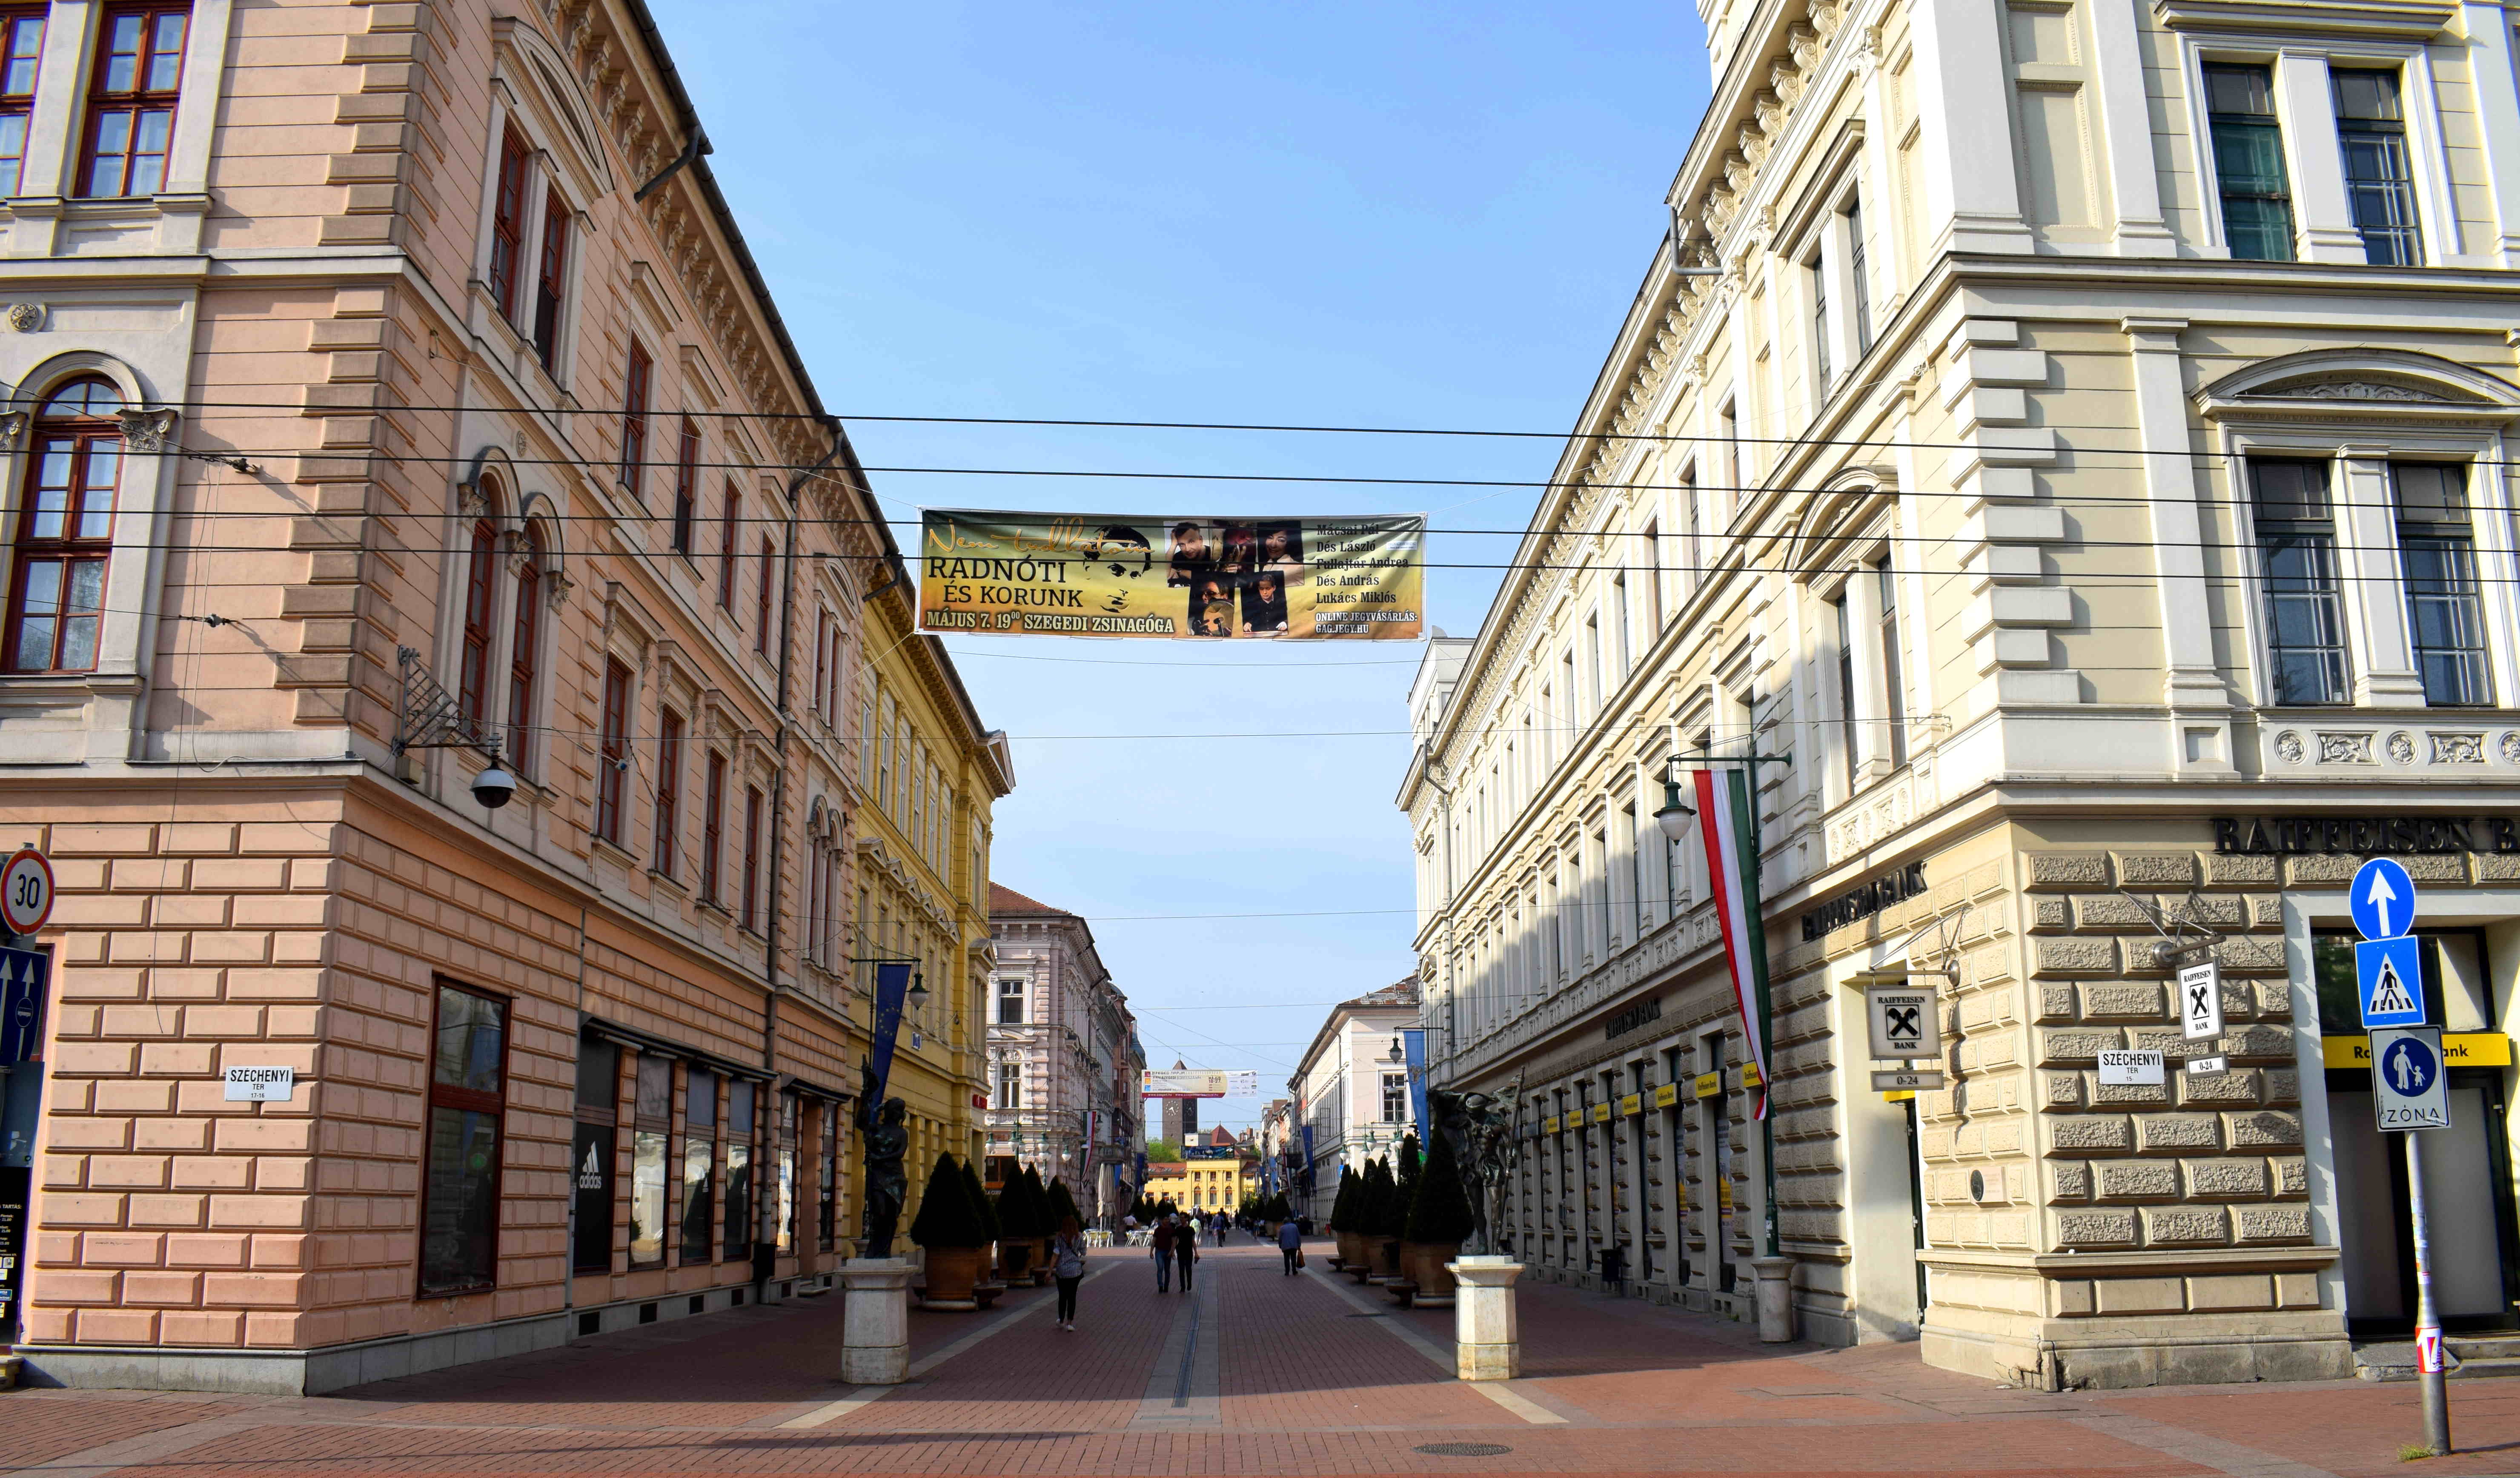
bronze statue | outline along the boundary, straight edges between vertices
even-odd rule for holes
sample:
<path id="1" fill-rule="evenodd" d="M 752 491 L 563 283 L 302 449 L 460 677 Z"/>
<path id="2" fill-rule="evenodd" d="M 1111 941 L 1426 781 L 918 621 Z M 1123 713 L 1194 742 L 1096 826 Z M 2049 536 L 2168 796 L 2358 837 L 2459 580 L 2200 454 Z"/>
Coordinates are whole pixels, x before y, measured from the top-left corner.
<path id="1" fill-rule="evenodd" d="M 1464 1250 L 1485 1255 L 1508 1250 L 1511 1238 L 1504 1233 L 1503 1217 L 1508 1175 L 1518 1155 L 1512 1135 L 1514 1115 L 1524 1092 L 1520 1076 L 1499 1095 L 1435 1089 L 1430 1095 L 1430 1108 L 1439 1132 L 1451 1142 L 1464 1194 L 1472 1209 L 1474 1226 Z"/>
<path id="2" fill-rule="evenodd" d="M 903 1162 L 909 1143 L 905 1101 L 898 1097 L 885 1099 L 872 1125 L 862 1121 L 865 1211 L 863 1223 L 864 1242 L 863 1256 L 872 1260 L 891 1257 L 891 1242 L 906 1200 L 907 1185 Z"/>

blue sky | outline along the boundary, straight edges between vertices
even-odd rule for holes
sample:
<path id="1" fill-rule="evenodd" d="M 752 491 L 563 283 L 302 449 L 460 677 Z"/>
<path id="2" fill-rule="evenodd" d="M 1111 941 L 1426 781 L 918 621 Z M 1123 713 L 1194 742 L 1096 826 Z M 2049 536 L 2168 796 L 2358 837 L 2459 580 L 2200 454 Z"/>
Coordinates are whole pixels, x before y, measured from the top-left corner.
<path id="1" fill-rule="evenodd" d="M 1511 558 L 1511 533 L 1531 516 L 1532 489 L 1193 480 L 1184 475 L 1544 479 L 1554 441 L 1123 429 L 921 426 L 862 417 L 940 415 L 1566 430 L 1665 225 L 1660 202 L 1707 96 L 1701 34 L 1689 5 L 867 6 L 657 0 L 653 9 L 716 148 L 712 160 L 818 384 L 873 469 L 977 468 L 1166 474 L 1151 478 L 873 473 L 888 514 L 910 519 L 920 506 L 1153 514 L 1432 513 L 1431 562 L 1487 565 Z M 985 721 L 1014 735 L 1019 788 L 996 810 L 996 878 L 1089 918 L 1155 1063 L 1257 1070 L 1274 1096 L 1331 1003 L 1392 982 L 1413 968 L 1409 832 L 1392 800 L 1407 759 L 1405 696 L 1419 646 L 1328 642 L 1252 649 L 1078 639 L 956 637 L 950 645 Z M 1456 636 L 1475 631 L 1498 581 L 1495 568 L 1430 568 L 1433 619 Z M 1207 1122 L 1250 1123 L 1259 1103 L 1229 1099 Z M 1357 737 L 1242 739 L 1294 731 Z"/>

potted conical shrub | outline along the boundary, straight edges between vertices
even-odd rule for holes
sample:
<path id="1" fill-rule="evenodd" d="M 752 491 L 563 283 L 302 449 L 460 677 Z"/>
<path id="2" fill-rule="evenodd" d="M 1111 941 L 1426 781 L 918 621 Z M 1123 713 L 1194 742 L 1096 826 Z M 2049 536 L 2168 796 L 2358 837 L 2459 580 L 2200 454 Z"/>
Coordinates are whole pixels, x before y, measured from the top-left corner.
<path id="1" fill-rule="evenodd" d="M 1366 1266 L 1365 1240 L 1359 1229 L 1358 1218 L 1362 1212 L 1360 1179 L 1344 1164 L 1341 1168 L 1331 1213 L 1331 1227 L 1343 1268 Z"/>
<path id="2" fill-rule="evenodd" d="M 1439 1137 L 1419 1175 L 1417 1193 L 1408 1214 L 1405 1242 L 1415 1257 L 1408 1275 L 1415 1284 L 1414 1303 L 1441 1307 L 1452 1305 L 1458 1284 L 1448 1265 L 1458 1260 L 1462 1242 L 1473 1229 L 1473 1212 L 1458 1173 L 1458 1162 L 1449 1140 Z"/>
<path id="3" fill-rule="evenodd" d="M 989 1239 L 986 1249 L 993 1254 L 1004 1235 L 992 1199 L 988 1195 L 971 1160 L 967 1157 L 961 1163 L 961 1173 L 967 1197 L 977 1210 Z M 987 1280 L 996 1259 L 993 1255 L 981 1260 L 979 1280 Z"/>
<path id="4" fill-rule="evenodd" d="M 972 1291 L 989 1246 L 988 1231 L 981 1209 L 967 1190 L 961 1166 L 949 1155 L 938 1157 L 925 1186 L 918 1213 L 910 1229 L 910 1239 L 925 1251 L 925 1305 L 931 1309 L 969 1310 L 977 1307 Z"/>
<path id="5" fill-rule="evenodd" d="M 1396 1160 L 1397 1180 L 1389 1234 L 1399 1242 L 1394 1258 L 1396 1276 L 1401 1279 L 1415 1281 L 1417 1249 L 1408 1232 L 1408 1220 L 1421 1182 L 1421 1161 L 1418 1137 L 1412 1133 L 1404 1136 Z"/>
<path id="6" fill-rule="evenodd" d="M 1028 1279 L 1032 1261 L 1034 1228 L 1032 1224 L 1021 1176 L 1019 1172 L 1003 1181 L 994 1202 L 999 1224 L 999 1279 L 1012 1284 Z"/>
<path id="7" fill-rule="evenodd" d="M 1050 1198 L 1036 1167 L 1026 1166 L 1023 1173 L 1032 1242 L 1031 1269 L 1034 1286 L 1047 1286 L 1051 1276 L 1049 1248 L 1053 1230 Z"/>
<path id="8" fill-rule="evenodd" d="M 1369 1234 L 1374 1255 L 1375 1276 L 1387 1280 L 1403 1276 L 1399 1256 L 1401 1233 L 1405 1226 L 1406 1208 L 1400 1197 L 1396 1178 L 1387 1158 L 1375 1161 L 1372 1174 L 1374 1184 L 1372 1230 Z"/>
<path id="9" fill-rule="evenodd" d="M 1067 1219 L 1074 1218 L 1082 1229 L 1087 1221 L 1062 1178 L 1054 1178 L 1049 1187 L 1050 1203 L 1049 1232 L 1055 1236 Z"/>

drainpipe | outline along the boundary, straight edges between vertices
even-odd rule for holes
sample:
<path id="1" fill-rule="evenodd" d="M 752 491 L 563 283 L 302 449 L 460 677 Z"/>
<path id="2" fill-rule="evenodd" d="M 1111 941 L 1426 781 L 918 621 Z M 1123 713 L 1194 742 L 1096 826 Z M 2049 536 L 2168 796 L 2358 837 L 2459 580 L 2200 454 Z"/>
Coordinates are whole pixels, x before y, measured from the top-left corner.
<path id="1" fill-rule="evenodd" d="M 827 470 L 846 446 L 845 434 L 836 419 L 826 417 L 823 424 L 832 436 L 831 446 L 817 462 L 797 473 L 788 485 L 788 511 L 785 524 L 776 712 L 775 752 L 778 760 L 771 802 L 768 883 L 765 901 L 765 1008 L 762 1036 L 762 1064 L 770 1075 L 768 1112 L 774 1116 L 781 1110 L 776 1052 L 779 1010 L 785 804 L 789 769 L 788 758 L 792 722 L 790 706 L 794 638 L 796 548 L 804 484 Z M 756 1305 L 763 1300 L 776 1259 L 777 1209 L 774 1162 L 767 1177 L 756 1166 L 756 1194 L 759 1198 L 753 1270 Z"/>
<path id="2" fill-rule="evenodd" d="M 653 177 L 640 187 L 633 195 L 634 203 L 643 202 L 652 194 L 702 156 L 713 154 L 713 146 L 702 129 L 695 121 L 691 128 L 684 149 Z"/>

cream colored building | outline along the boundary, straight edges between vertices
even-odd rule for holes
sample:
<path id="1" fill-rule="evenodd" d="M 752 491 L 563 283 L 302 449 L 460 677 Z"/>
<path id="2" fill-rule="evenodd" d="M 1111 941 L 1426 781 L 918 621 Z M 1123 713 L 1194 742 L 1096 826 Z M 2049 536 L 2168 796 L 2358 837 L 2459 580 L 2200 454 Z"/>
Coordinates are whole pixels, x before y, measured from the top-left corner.
<path id="1" fill-rule="evenodd" d="M 1611 1247 L 1644 1295 L 1746 1317 L 1767 1179 L 1699 847 L 1665 845 L 1653 820 L 1670 761 L 1758 752 L 1757 806 L 1774 995 L 1775 1208 L 1803 1332 L 1829 1342 L 1921 1338 L 1931 1363 L 2045 1386 L 2338 1376 L 2354 1367 L 2349 1339 L 2408 1327 L 2406 1222 L 2362 1068 L 2343 883 L 2363 852 L 2395 851 L 2421 883 L 2428 990 L 2453 1041 L 2453 1132 L 2428 1137 L 2435 1255 L 2453 1330 L 2510 1327 L 2520 1283 L 2505 1109 L 2520 911 L 2520 618 L 2511 482 L 2520 180 L 2512 15 L 2454 1 L 1705 0 L 1716 93 L 1668 196 L 1673 217 L 1483 630 L 1432 649 L 1411 701 L 1421 741 L 1399 797 L 1416 826 L 1434 1079 L 1528 1092 L 1509 1231 L 1542 1276 L 1590 1279 Z M 1856 977 L 1896 970 L 1942 983 L 1947 1084 L 1907 1103 L 1872 1091 Z M 2156 949 L 2164 915 L 2221 962 L 2228 1070 L 2191 1075 Z M 2164 1082 L 2102 1084 L 2100 1052 L 2165 1048 Z"/>
<path id="2" fill-rule="evenodd" d="M 19 1348 L 33 1379 L 106 1385 L 316 1391 L 727 1307 L 828 1279 L 858 1232 L 853 1112 L 869 1016 L 851 961 L 884 952 L 920 959 L 929 993 L 891 1079 L 919 1115 L 918 1155 L 973 1151 L 989 808 L 1012 778 L 933 644 L 904 646 L 907 575 L 840 425 L 826 414 L 707 162 L 695 110 L 639 0 L 130 7 L 63 3 L 10 9 L 5 92 L 28 119 L 23 161 L 0 171 L 0 517 L 12 542 L 0 681 L 0 842 L 46 848 L 59 873 L 54 980 L 39 1062 L 10 1063 L 10 1173 L 33 1178 Z M 231 1100 L 230 1067 L 294 1070 L 287 1101 Z"/>
<path id="3" fill-rule="evenodd" d="M 1372 1159 L 1397 1156 L 1404 1139 L 1414 1131 L 1403 1033 L 1417 1024 L 1422 998 L 1418 979 L 1413 976 L 1334 1006 L 1299 1059 L 1296 1072 L 1287 1081 L 1293 1101 L 1287 1129 L 1291 1138 L 1290 1205 L 1322 1224 L 1328 1220 L 1343 1167 L 1361 1173 Z"/>

